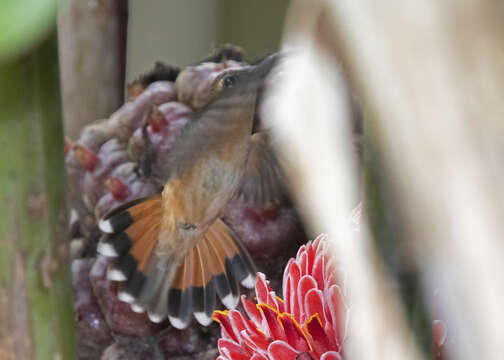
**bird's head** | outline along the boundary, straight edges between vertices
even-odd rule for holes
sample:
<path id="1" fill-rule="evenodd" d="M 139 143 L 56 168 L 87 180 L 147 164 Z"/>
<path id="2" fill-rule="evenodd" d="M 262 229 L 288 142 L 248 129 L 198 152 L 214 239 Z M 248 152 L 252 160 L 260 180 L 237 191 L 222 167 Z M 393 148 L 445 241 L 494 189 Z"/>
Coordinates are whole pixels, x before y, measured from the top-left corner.
<path id="1" fill-rule="evenodd" d="M 208 106 L 216 107 L 225 106 L 255 106 L 256 98 L 258 93 L 264 84 L 264 81 L 277 62 L 280 55 L 276 53 L 265 58 L 256 63 L 246 67 L 237 69 L 230 69 L 218 75 L 212 84 L 210 92 L 210 99 Z"/>

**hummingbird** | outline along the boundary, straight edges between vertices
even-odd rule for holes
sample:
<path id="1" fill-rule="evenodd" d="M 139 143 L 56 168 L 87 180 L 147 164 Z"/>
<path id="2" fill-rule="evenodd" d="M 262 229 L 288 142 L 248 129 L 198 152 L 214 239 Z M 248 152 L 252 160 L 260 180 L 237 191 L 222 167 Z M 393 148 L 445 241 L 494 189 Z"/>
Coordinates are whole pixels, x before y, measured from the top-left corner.
<path id="1" fill-rule="evenodd" d="M 111 211 L 99 221 L 99 228 L 105 234 L 98 244 L 97 251 L 102 255 L 117 258 L 107 275 L 110 280 L 120 282 L 118 296 L 120 300 L 131 304 L 132 310 L 139 313 L 146 312 L 152 322 L 161 322 L 167 318 L 174 327 L 182 329 L 187 327 L 193 315 L 200 324 L 207 326 L 211 323 L 217 295 L 228 309 L 236 308 L 239 300 L 240 286 L 254 288 L 256 271 L 253 261 L 237 235 L 221 218 L 228 203 L 237 196 L 255 204 L 269 204 L 281 191 L 282 175 L 275 156 L 269 145 L 268 130 L 253 132 L 258 94 L 267 76 L 277 61 L 279 54 L 273 54 L 256 63 L 243 68 L 227 70 L 218 75 L 211 85 L 208 104 L 190 119 L 175 142 L 174 147 L 163 164 L 163 189 L 161 194 L 131 201 Z"/>

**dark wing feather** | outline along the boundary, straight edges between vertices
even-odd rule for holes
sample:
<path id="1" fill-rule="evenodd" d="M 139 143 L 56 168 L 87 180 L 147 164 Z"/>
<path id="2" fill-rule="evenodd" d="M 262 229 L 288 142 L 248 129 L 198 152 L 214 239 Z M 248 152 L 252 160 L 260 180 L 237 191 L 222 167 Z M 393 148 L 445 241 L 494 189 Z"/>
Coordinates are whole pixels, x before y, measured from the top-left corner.
<path id="1" fill-rule="evenodd" d="M 285 197 L 287 189 L 286 177 L 284 175 L 277 157 L 270 143 L 270 136 L 267 130 L 251 134 L 249 154 L 247 160 L 245 173 L 239 190 L 237 194 L 238 198 L 248 203 L 252 206 L 261 208 L 280 201 Z"/>

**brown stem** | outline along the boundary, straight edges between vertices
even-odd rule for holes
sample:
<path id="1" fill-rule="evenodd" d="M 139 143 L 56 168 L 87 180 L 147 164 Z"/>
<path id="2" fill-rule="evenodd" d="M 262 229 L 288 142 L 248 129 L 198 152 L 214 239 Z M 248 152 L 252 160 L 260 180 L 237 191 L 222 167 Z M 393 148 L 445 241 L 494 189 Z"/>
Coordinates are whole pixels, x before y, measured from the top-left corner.
<path id="1" fill-rule="evenodd" d="M 87 1 L 71 0 L 60 10 L 58 23 L 60 63 L 61 62 L 63 111 L 65 128 L 65 134 L 71 138 L 77 138 L 79 133 L 83 126 L 97 119 L 106 118 L 124 102 L 124 84 L 127 22 L 128 13 L 127 1 L 119 0 L 105 1 L 101 0 Z"/>

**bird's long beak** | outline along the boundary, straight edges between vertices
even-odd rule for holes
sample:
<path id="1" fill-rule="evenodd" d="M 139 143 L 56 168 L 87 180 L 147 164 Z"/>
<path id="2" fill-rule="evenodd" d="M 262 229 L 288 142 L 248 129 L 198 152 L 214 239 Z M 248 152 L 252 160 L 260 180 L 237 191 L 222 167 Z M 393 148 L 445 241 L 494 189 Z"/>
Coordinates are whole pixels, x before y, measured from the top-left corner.
<path id="1" fill-rule="evenodd" d="M 252 66 L 251 70 L 251 77 L 253 80 L 257 80 L 261 81 L 264 80 L 274 67 L 282 56 L 281 53 L 275 53 L 263 59 L 256 64 Z"/>

